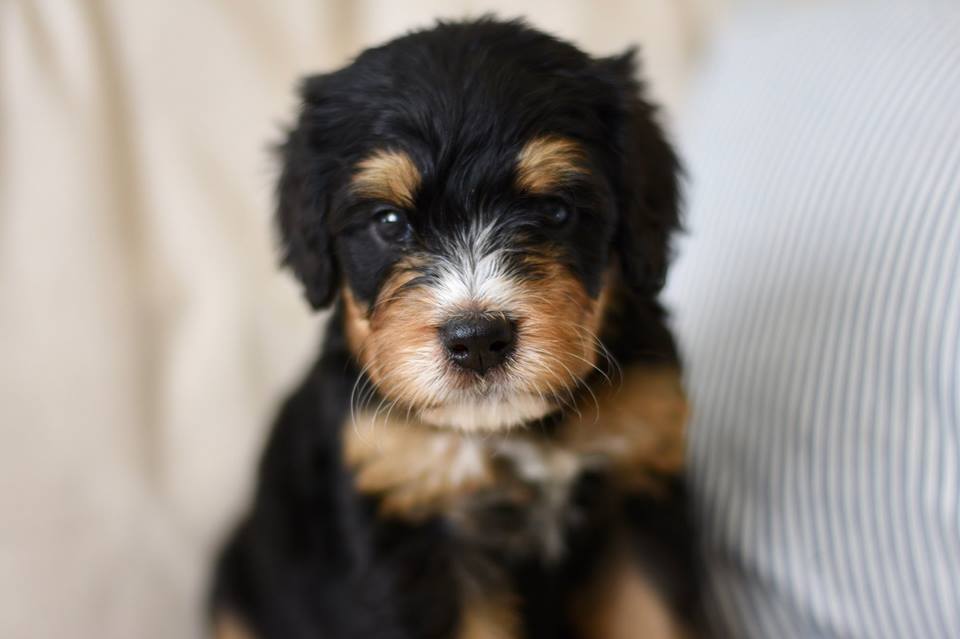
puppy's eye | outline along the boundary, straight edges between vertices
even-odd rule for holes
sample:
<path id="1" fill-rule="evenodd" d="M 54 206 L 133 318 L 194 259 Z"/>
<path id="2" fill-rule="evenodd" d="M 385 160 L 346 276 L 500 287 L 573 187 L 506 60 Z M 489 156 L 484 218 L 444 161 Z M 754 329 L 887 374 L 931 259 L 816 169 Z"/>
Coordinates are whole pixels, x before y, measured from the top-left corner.
<path id="1" fill-rule="evenodd" d="M 383 241 L 390 244 L 399 243 L 405 241 L 410 237 L 412 230 L 406 215 L 401 211 L 393 209 L 387 209 L 377 213 L 373 223 L 374 232 Z"/>
<path id="2" fill-rule="evenodd" d="M 573 212 L 569 206 L 557 203 L 550 206 L 545 210 L 547 223 L 552 227 L 557 228 L 561 228 L 567 226 L 573 218 Z"/>

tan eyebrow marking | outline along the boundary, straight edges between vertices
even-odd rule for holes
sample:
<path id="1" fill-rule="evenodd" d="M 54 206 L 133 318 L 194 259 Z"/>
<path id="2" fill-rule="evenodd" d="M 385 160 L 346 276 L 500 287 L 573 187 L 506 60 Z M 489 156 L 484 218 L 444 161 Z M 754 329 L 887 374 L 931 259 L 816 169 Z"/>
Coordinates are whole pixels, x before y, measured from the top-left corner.
<path id="1" fill-rule="evenodd" d="M 385 200 L 404 208 L 413 208 L 414 196 L 421 183 L 421 175 L 410 157 L 402 151 L 394 150 L 380 150 L 358 163 L 356 172 L 352 180 L 353 191 L 363 197 Z"/>
<path id="2" fill-rule="evenodd" d="M 516 178 L 517 185 L 521 190 L 533 193 L 544 193 L 568 183 L 587 173 L 586 164 L 586 154 L 580 145 L 574 141 L 560 136 L 548 135 L 535 138 L 527 142 L 517 157 Z"/>

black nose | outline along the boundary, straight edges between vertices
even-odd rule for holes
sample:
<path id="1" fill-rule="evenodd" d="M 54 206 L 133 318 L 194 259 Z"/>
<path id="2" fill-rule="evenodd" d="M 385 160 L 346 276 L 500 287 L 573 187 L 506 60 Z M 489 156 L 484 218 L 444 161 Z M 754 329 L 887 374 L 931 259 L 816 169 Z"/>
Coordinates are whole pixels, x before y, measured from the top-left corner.
<path id="1" fill-rule="evenodd" d="M 502 316 L 477 314 L 454 318 L 440 328 L 440 337 L 451 361 L 464 368 L 482 374 L 503 362 L 515 343 L 513 328 L 509 320 Z"/>

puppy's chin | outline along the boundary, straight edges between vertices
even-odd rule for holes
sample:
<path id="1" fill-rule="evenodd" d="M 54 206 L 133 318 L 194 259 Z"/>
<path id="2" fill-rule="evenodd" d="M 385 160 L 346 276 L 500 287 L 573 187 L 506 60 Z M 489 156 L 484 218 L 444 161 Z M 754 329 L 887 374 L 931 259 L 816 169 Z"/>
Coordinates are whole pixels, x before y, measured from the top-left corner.
<path id="1" fill-rule="evenodd" d="M 557 408 L 555 404 L 543 397 L 526 394 L 518 394 L 513 396 L 499 397 L 469 397 L 453 401 L 421 411 L 420 416 L 423 421 L 434 425 L 467 432 L 489 432 L 504 431 L 547 416 Z"/>

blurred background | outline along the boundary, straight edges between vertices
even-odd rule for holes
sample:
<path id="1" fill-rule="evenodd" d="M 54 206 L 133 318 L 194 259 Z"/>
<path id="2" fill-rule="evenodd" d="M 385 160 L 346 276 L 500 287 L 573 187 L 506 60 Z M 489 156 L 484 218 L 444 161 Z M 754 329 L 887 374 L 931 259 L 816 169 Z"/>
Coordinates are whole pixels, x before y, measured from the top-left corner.
<path id="1" fill-rule="evenodd" d="M 690 202 L 705 222 L 691 231 L 698 263 L 683 263 L 671 283 L 692 368 L 697 410 L 716 426 L 693 431 L 692 454 L 703 515 L 716 549 L 712 587 L 731 619 L 748 619 L 729 636 L 955 637 L 960 630 L 960 580 L 950 561 L 960 561 L 960 366 L 960 294 L 906 303 L 880 295 L 900 271 L 904 290 L 960 291 L 956 278 L 928 279 L 926 268 L 950 274 L 960 253 L 960 132 L 954 124 L 960 108 L 960 16 L 949 0 L 488 0 L 283 0 L 128 1 L 0 0 L 0 637 L 139 639 L 201 636 L 203 599 L 211 554 L 248 497 L 255 463 L 274 409 L 315 353 L 324 317 L 309 313 L 291 276 L 278 270 L 271 218 L 274 166 L 268 150 L 293 116 L 298 78 L 339 67 L 364 48 L 443 17 L 519 16 L 600 56 L 639 43 L 652 97 L 664 106 L 663 119 L 704 179 Z M 883 348 L 925 315 L 883 316 L 931 307 L 937 298 L 937 323 L 903 353 L 930 353 L 914 365 L 941 376 L 928 383 L 909 360 L 889 359 L 896 383 L 865 380 L 862 408 L 830 390 L 861 373 L 842 368 L 867 356 L 841 349 L 860 334 L 881 352 L 870 370 L 884 370 Z M 882 246 L 875 212 L 888 209 L 881 236 L 897 239 L 913 224 L 936 230 L 908 236 L 944 242 L 935 264 L 924 250 L 891 252 Z M 945 167 L 936 184 L 915 153 L 917 132 L 944 145 L 930 164 Z M 844 192 L 856 169 L 890 193 Z M 894 387 L 905 393 L 889 414 L 874 410 Z M 895 118 L 873 108 L 916 79 L 916 86 L 888 105 Z M 861 333 L 856 312 L 881 307 Z M 744 308 L 765 308 L 772 313 L 744 323 Z M 929 394 L 945 409 L 914 412 Z M 748 620 L 767 609 L 770 631 Z M 849 319 L 849 332 L 836 341 L 829 332 Z M 834 144 L 849 132 L 863 147 Z M 842 469 L 865 468 L 848 481 Z M 946 194 L 928 207 L 936 186 Z M 902 522 L 928 522 L 902 532 Z M 777 377 L 785 365 L 798 377 Z M 867 453 L 885 456 L 870 467 Z"/>

